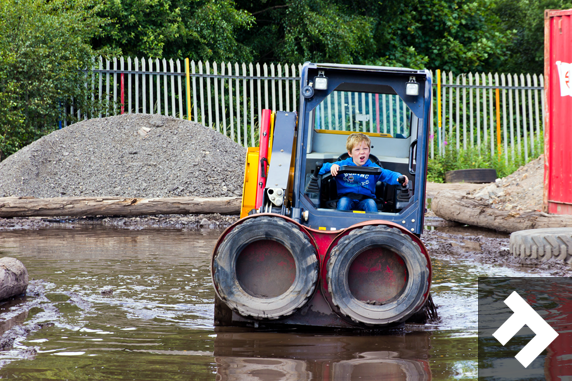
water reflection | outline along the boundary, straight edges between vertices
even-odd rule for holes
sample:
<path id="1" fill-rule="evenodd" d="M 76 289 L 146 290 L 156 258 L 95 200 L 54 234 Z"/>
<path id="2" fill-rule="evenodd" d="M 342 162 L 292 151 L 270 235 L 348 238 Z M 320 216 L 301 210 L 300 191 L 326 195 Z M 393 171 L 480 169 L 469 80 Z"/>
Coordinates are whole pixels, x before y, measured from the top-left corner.
<path id="1" fill-rule="evenodd" d="M 314 380 L 431 380 L 431 374 L 428 361 L 429 357 L 431 333 L 426 332 L 392 335 L 363 336 L 347 335 L 321 335 L 266 332 L 251 332 L 247 331 L 231 332 L 219 331 L 214 343 L 214 354 L 217 367 L 217 380 L 223 381 L 246 380 Z"/>
<path id="2" fill-rule="evenodd" d="M 14 347 L 23 351 L 11 353 L 0 351 L 0 378 L 59 379 L 214 380 L 320 380 L 387 379 L 391 380 L 476 379 L 477 277 L 483 275 L 515 275 L 505 270 L 447 257 L 434 259 L 433 295 L 444 321 L 436 325 L 420 328 L 424 332 L 397 332 L 377 336 L 305 332 L 255 332 L 233 328 L 221 330 L 213 328 L 213 307 L 214 295 L 209 269 L 211 253 L 220 232 L 137 231 L 98 229 L 87 230 L 0 232 L 0 250 L 21 260 L 26 266 L 32 279 L 40 280 L 44 291 L 17 305 L 6 305 L 0 317 L 7 330 L 20 325 L 29 332 L 27 337 L 14 341 Z M 20 352 L 33 348 L 38 350 L 34 360 L 26 362 Z"/>
<path id="3" fill-rule="evenodd" d="M 19 308 L 18 307 L 22 304 L 26 302 L 26 296 L 22 296 L 14 298 L 0 302 L 0 316 L 2 317 L 2 321 L 0 321 L 0 335 L 2 335 L 13 327 L 19 325 L 23 324 L 28 316 L 28 310 Z"/>

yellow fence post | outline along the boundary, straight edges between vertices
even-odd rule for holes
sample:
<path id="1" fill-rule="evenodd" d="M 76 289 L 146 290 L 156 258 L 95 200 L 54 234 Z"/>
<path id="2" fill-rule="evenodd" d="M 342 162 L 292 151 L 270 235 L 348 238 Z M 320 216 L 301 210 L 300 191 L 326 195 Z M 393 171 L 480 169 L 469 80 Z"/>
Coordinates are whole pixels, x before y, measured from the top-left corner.
<path id="1" fill-rule="evenodd" d="M 438 116 L 438 128 L 442 128 L 441 109 L 441 74 L 440 69 L 437 69 L 437 83 L 438 91 L 437 96 Z"/>
<path id="2" fill-rule="evenodd" d="M 186 83 L 186 100 L 188 120 L 191 120 L 191 110 L 190 89 L 189 58 L 185 58 L 185 63 Z"/>

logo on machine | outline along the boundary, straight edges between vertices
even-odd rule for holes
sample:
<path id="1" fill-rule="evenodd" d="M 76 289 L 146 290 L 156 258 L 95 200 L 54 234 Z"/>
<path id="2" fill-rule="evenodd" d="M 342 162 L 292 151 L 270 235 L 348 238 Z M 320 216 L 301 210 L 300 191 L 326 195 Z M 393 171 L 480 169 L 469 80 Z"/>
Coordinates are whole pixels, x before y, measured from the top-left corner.
<path id="1" fill-rule="evenodd" d="M 526 325 L 537 335 L 516 355 L 516 359 L 526 368 L 555 340 L 558 334 L 520 295 L 515 291 L 503 302 L 515 313 L 492 335 L 504 346 Z"/>
<path id="2" fill-rule="evenodd" d="M 565 63 L 557 60 L 556 64 L 558 69 L 560 81 L 561 96 L 572 96 L 572 86 L 571 81 L 572 63 Z"/>

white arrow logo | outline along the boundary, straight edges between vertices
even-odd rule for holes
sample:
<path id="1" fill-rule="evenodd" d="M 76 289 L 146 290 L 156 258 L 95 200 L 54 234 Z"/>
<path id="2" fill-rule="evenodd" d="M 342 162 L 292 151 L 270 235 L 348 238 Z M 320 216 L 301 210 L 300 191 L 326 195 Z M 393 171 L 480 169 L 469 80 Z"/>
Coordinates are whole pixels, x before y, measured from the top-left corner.
<path id="1" fill-rule="evenodd" d="M 540 355 L 542 351 L 548 347 L 556 338 L 559 334 L 520 296 L 515 290 L 511 295 L 506 298 L 504 302 L 514 313 L 500 328 L 492 334 L 503 346 L 521 330 L 526 325 L 537 335 L 514 357 L 526 368 Z"/>

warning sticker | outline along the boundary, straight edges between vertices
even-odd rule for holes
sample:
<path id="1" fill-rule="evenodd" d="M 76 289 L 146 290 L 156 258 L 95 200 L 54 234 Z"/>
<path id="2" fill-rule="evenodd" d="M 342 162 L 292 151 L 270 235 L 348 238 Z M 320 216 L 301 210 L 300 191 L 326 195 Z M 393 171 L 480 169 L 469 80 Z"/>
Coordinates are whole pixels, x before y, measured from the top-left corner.
<path id="1" fill-rule="evenodd" d="M 571 82 L 572 70 L 572 63 L 565 63 L 557 60 L 556 64 L 558 69 L 560 81 L 561 96 L 572 96 L 572 86 Z"/>

